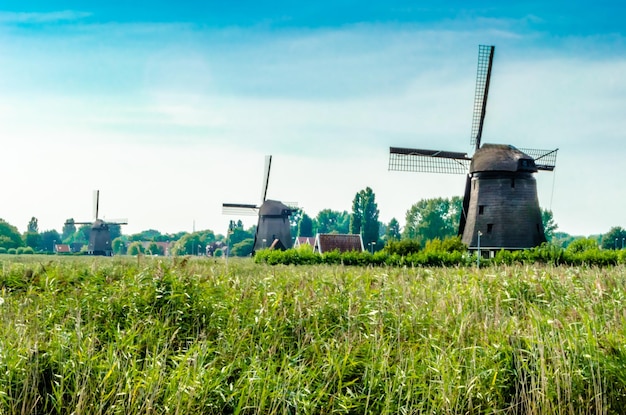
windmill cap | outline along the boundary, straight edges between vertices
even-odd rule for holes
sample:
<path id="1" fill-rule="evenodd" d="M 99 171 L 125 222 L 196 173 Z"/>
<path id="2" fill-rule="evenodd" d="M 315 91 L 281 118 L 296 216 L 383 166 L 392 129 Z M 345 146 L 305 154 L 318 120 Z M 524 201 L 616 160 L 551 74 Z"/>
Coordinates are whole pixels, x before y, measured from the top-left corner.
<path id="1" fill-rule="evenodd" d="M 470 173 L 491 171 L 514 172 L 528 172 L 533 173 L 538 171 L 534 158 L 511 145 L 493 144 L 484 144 L 474 153 L 470 166 Z"/>
<path id="2" fill-rule="evenodd" d="M 293 209 L 283 203 L 279 201 L 273 200 L 266 200 L 262 205 L 260 209 L 259 216 L 289 216 L 292 212 Z"/>

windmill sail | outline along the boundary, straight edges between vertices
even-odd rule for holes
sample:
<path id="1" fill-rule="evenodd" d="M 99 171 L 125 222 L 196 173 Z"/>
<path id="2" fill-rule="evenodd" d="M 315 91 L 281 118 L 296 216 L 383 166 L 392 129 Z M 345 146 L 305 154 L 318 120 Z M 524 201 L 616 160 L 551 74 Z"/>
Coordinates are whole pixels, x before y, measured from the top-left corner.
<path id="1" fill-rule="evenodd" d="M 222 213 L 230 215 L 244 215 L 248 216 L 257 215 L 259 206 L 252 204 L 227 203 L 223 203 L 222 208 Z"/>
<path id="2" fill-rule="evenodd" d="M 491 75 L 491 71 L 495 46 L 479 45 L 479 52 L 477 74 L 474 104 L 474 109 L 470 144 L 475 146 L 475 149 L 480 148 L 482 133 L 486 111 L 487 100 Z"/>
<path id="3" fill-rule="evenodd" d="M 466 153 L 433 150 L 390 147 L 389 170 L 396 171 L 459 174 L 467 174 L 470 159 Z"/>
<path id="4" fill-rule="evenodd" d="M 525 153 L 534 158 L 537 169 L 547 171 L 553 171 L 556 165 L 556 158 L 558 149 L 551 150 L 529 149 L 520 149 L 519 150 Z"/>
<path id="5" fill-rule="evenodd" d="M 269 184 L 269 180 L 271 165 L 272 157 L 271 155 L 267 155 L 265 159 L 265 163 L 263 179 L 262 188 L 262 196 L 261 203 L 265 202 L 267 194 L 267 189 Z"/>

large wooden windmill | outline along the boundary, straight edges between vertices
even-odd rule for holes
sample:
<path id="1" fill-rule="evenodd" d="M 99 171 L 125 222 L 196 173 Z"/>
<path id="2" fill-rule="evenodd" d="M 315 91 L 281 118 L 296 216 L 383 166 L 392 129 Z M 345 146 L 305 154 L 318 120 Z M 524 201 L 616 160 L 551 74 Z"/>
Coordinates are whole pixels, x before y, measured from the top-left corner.
<path id="1" fill-rule="evenodd" d="M 108 256 L 112 256 L 112 244 L 109 226 L 112 225 L 124 225 L 128 223 L 126 219 L 118 220 L 104 220 L 99 218 L 99 189 L 94 192 L 94 217 L 93 221 L 85 222 L 66 222 L 66 224 L 85 225 L 91 225 L 88 247 L 87 253 L 91 255 Z"/>
<path id="2" fill-rule="evenodd" d="M 293 245 L 289 217 L 293 212 L 293 208 L 279 201 L 266 199 L 271 167 L 272 155 L 266 156 L 262 187 L 262 196 L 260 205 L 252 204 L 230 203 L 223 203 L 223 214 L 230 214 L 247 215 L 254 214 L 258 214 L 258 221 L 254 241 L 253 252 L 263 248 L 272 247 L 276 249 L 290 249 Z"/>
<path id="3" fill-rule="evenodd" d="M 467 174 L 459 231 L 463 242 L 472 248 L 480 246 L 496 249 L 521 249 L 536 246 L 546 241 L 537 194 L 537 188 L 534 174 L 540 170 L 551 171 L 555 168 L 557 150 L 519 149 L 511 145 L 481 143 L 495 46 L 480 45 L 471 137 L 470 143 L 474 146 L 474 153 L 471 157 L 461 152 L 390 147 L 389 170 L 434 173 Z"/>

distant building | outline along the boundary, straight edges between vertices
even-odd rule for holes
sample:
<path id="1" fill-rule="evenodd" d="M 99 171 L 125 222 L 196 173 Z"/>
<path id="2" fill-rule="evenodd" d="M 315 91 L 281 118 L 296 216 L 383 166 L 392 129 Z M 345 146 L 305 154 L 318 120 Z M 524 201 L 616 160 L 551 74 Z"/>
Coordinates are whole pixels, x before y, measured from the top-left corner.
<path id="1" fill-rule="evenodd" d="M 322 253 L 329 252 L 336 250 L 340 252 L 347 252 L 351 251 L 364 252 L 364 247 L 361 234 L 317 234 L 315 238 L 314 247 L 314 252 Z"/>
<path id="2" fill-rule="evenodd" d="M 66 244 L 54 244 L 53 251 L 56 253 L 64 253 L 68 254 L 72 252 L 71 249 L 70 245 Z"/>
<path id="3" fill-rule="evenodd" d="M 299 248 L 299 247 L 304 245 L 308 245 L 312 247 L 315 245 L 315 237 L 306 237 L 300 236 L 295 239 L 294 244 L 294 248 Z"/>

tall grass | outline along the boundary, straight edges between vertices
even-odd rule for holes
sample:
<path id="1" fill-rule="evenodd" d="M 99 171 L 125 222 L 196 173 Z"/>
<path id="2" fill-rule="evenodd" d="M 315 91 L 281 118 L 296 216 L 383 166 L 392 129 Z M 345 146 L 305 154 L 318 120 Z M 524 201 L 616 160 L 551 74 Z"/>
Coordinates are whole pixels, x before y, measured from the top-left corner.
<path id="1" fill-rule="evenodd" d="M 537 266 L 494 266 L 484 270 L 468 268 L 369 268 L 334 266 L 267 266 L 247 260 L 151 259 L 79 258 L 50 259 L 36 256 L 26 260 L 2 258 L 0 291 L 0 413 L 111 414 L 191 413 L 220 414 L 430 413 L 587 414 L 623 413 L 626 396 L 626 267 L 592 268 Z"/>

